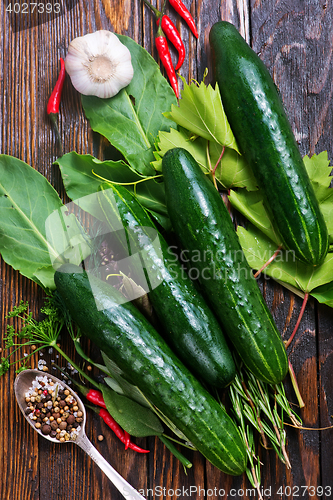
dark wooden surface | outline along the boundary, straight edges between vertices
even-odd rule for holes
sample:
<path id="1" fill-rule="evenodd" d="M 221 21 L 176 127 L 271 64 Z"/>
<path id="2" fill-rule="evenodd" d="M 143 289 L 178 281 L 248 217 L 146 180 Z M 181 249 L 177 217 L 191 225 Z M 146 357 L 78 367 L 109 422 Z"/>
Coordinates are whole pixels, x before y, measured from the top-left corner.
<path id="1" fill-rule="evenodd" d="M 211 61 L 208 40 L 210 26 L 219 19 L 232 21 L 267 65 L 281 93 L 303 155 L 327 150 L 331 159 L 333 152 L 332 119 L 333 109 L 332 21 L 333 3 L 326 0 L 223 0 L 184 0 L 196 19 L 199 31 L 198 42 L 192 37 L 183 22 L 170 13 L 184 37 L 188 56 L 181 73 L 186 79 L 195 78 L 200 80 L 207 66 L 211 72 Z M 70 40 L 76 36 L 100 29 L 106 29 L 131 36 L 156 57 L 152 34 L 155 26 L 149 11 L 137 0 L 83 0 L 62 2 L 65 14 L 41 24 L 13 17 L 4 11 L 8 1 L 0 2 L 0 122 L 0 152 L 13 155 L 25 161 L 45 175 L 59 191 L 63 192 L 59 172 L 51 163 L 58 157 L 55 137 L 46 114 L 46 103 L 57 74 L 59 57 L 64 57 Z M 78 448 L 70 444 L 54 445 L 38 437 L 23 419 L 16 404 L 13 391 L 14 371 L 10 370 L 0 381 L 0 500 L 89 500 L 122 498 L 92 461 Z M 250 485 L 245 476 L 236 478 L 227 477 L 209 465 L 197 454 L 188 453 L 194 465 L 187 475 L 164 447 L 153 439 L 137 441 L 152 450 L 148 457 L 126 452 L 95 415 L 88 414 L 87 435 L 110 462 L 137 489 L 145 489 L 148 498 L 194 498 L 227 498 L 244 499 Z M 310 300 L 290 355 L 306 406 L 301 413 L 305 427 L 316 428 L 331 426 L 333 410 L 333 311 Z M 273 498 L 331 498 L 333 492 L 322 497 L 302 487 L 333 486 L 333 430 L 296 430 L 289 428 L 287 448 L 293 468 L 289 471 L 278 461 L 272 451 L 262 451 L 262 486 Z M 66 79 L 60 118 L 60 128 L 65 151 L 99 154 L 98 145 L 93 146 L 93 136 L 81 110 L 79 97 Z M 22 277 L 2 262 L 0 280 L 1 320 L 4 332 L 6 313 L 22 299 L 28 300 L 34 313 L 41 306 L 42 295 L 35 285 Z M 280 286 L 269 281 L 260 284 L 283 336 L 287 338 L 293 329 L 302 300 Z M 296 401 L 287 380 L 286 391 L 291 400 Z M 99 433 L 109 437 L 102 442 L 96 440 Z M 225 490 L 225 495 L 214 494 L 214 488 Z M 206 496 L 198 490 L 195 494 L 194 488 L 206 488 Z M 185 490 L 172 493 L 177 487 Z"/>

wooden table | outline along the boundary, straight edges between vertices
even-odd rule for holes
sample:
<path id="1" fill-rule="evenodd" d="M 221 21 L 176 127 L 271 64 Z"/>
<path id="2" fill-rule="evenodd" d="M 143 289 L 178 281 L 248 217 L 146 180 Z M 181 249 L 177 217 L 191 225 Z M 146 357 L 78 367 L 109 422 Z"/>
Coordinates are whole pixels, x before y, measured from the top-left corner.
<path id="1" fill-rule="evenodd" d="M 234 23 L 268 67 L 282 96 L 302 154 L 312 154 L 327 150 L 330 158 L 333 152 L 332 59 L 333 42 L 332 29 L 333 5 L 325 0 L 254 1 L 236 0 L 184 1 L 197 20 L 199 39 L 195 40 L 186 27 L 170 9 L 170 13 L 181 32 L 187 48 L 187 59 L 180 73 L 185 77 L 200 80 L 207 66 L 212 77 L 208 36 L 212 24 L 222 18 Z M 65 56 L 68 44 L 74 37 L 100 29 L 106 29 L 131 36 L 157 58 L 153 37 L 155 26 L 151 13 L 137 0 L 60 0 L 64 13 L 46 22 L 37 24 L 27 17 L 19 19 L 5 10 L 9 2 L 4 0 L 0 4 L 1 89 L 0 94 L 1 120 L 0 151 L 22 159 L 44 174 L 63 195 L 63 190 L 58 169 L 52 165 L 58 154 L 54 132 L 46 114 L 46 103 L 55 81 L 60 56 Z M 0 445 L 0 500 L 46 500 L 66 499 L 77 500 L 118 499 L 122 498 L 92 461 L 73 445 L 54 445 L 38 437 L 24 421 L 15 402 L 13 390 L 14 369 L 0 379 L 1 420 Z M 250 496 L 245 490 L 251 487 L 245 476 L 234 478 L 226 476 L 208 464 L 197 454 L 187 454 L 193 461 L 193 468 L 185 475 L 181 466 L 156 439 L 142 439 L 137 442 L 153 450 L 147 457 L 124 451 L 122 445 L 109 433 L 99 417 L 88 413 L 87 434 L 100 451 L 133 486 L 144 490 L 147 498 L 234 498 L 240 500 Z M 330 426 L 333 409 L 333 311 L 310 300 L 290 355 L 306 405 L 301 414 L 305 426 L 313 429 Z M 315 491 L 303 487 L 333 487 L 333 430 L 297 430 L 289 428 L 287 447 L 293 469 L 288 470 L 277 460 L 273 451 L 262 451 L 262 485 L 268 498 L 280 499 L 301 498 L 320 498 Z M 66 79 L 60 117 L 60 128 L 65 150 L 100 155 L 102 146 L 96 142 L 81 109 L 79 97 Z M 5 331 L 5 314 L 22 299 L 28 300 L 35 315 L 42 302 L 42 294 L 35 285 L 1 262 L 1 276 L 0 289 L 2 330 Z M 300 310 L 301 299 L 271 281 L 261 281 L 261 287 L 282 334 L 289 337 Z M 286 387 L 288 397 L 296 402 L 288 380 Z M 101 442 L 96 439 L 100 433 L 108 437 Z M 325 498 L 333 496 L 327 488 Z"/>

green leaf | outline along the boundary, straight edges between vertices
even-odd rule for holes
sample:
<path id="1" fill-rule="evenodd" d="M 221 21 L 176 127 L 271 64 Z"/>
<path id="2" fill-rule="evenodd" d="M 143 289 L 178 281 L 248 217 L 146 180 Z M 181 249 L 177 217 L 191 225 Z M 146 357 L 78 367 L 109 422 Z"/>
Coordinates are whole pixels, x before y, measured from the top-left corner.
<path id="1" fill-rule="evenodd" d="M 210 85 L 206 85 L 203 81 L 199 84 L 192 82 L 189 86 L 186 82 L 183 77 L 184 88 L 181 93 L 181 99 L 178 106 L 172 105 L 171 111 L 165 114 L 180 126 L 186 129 L 194 134 L 206 139 L 235 150 L 239 153 L 235 138 L 227 119 L 223 106 L 217 83 L 215 89 Z"/>
<path id="2" fill-rule="evenodd" d="M 262 196 L 260 190 L 250 192 L 244 189 L 238 191 L 230 190 L 229 199 L 232 206 L 236 209 L 261 231 L 271 240 L 275 243 L 277 248 L 281 243 L 281 242 L 271 222 L 264 206 Z"/>
<path id="3" fill-rule="evenodd" d="M 332 167 L 328 158 L 327 151 L 324 151 L 317 155 L 315 154 L 310 158 L 307 156 L 304 157 L 304 162 L 308 173 L 315 190 L 317 199 L 319 200 L 321 210 L 324 216 L 331 239 L 333 242 L 333 189 L 329 187 L 332 181 Z"/>
<path id="4" fill-rule="evenodd" d="M 161 159 L 168 150 L 178 147 L 184 148 L 191 153 L 191 154 L 196 160 L 204 171 L 208 171 L 207 148 L 207 141 L 202 138 L 193 136 L 193 134 L 184 128 L 179 128 L 179 130 L 171 129 L 170 132 L 160 132 L 158 138 L 158 149 L 159 147 L 158 156 L 158 160 L 153 163 L 155 170 L 162 171 Z"/>
<path id="5" fill-rule="evenodd" d="M 224 145 L 225 149 L 222 159 L 219 163 L 215 173 L 217 179 L 223 188 L 227 189 L 246 186 L 250 191 L 257 189 L 255 180 L 252 171 L 239 153 L 235 139 L 225 114 L 218 86 L 214 89 L 203 82 L 200 84 L 193 82 L 188 86 L 183 78 L 184 86 L 182 98 L 179 102 L 179 106 L 172 105 L 170 112 L 164 114 L 178 124 L 178 130 L 171 129 L 169 134 L 163 132 L 159 134 L 156 146 L 158 150 L 157 161 L 153 164 L 155 169 L 161 171 L 161 159 L 167 151 L 173 147 L 182 147 L 188 150 L 200 165 L 205 172 L 210 171 L 218 162 Z"/>
<path id="6" fill-rule="evenodd" d="M 82 228 L 73 214 L 68 215 L 67 208 L 62 203 L 56 191 L 40 173 L 19 159 L 5 155 L 0 155 L 0 252 L 4 260 L 23 275 L 35 281 L 46 289 L 54 288 L 53 278 L 54 270 L 52 266 L 55 261 L 62 263 L 68 260 L 74 263 L 78 263 L 78 255 L 86 256 L 89 250 Z"/>
<path id="7" fill-rule="evenodd" d="M 103 99 L 93 96 L 82 96 L 82 102 L 86 116 L 93 130 L 106 137 L 115 148 L 121 152 L 133 169 L 144 175 L 154 175 L 154 171 L 150 164 L 154 159 L 153 151 L 155 138 L 159 131 L 168 130 L 175 125 L 163 115 L 163 112 L 170 110 L 171 104 L 176 102 L 175 94 L 167 81 L 162 75 L 158 65 L 148 52 L 129 37 L 117 35 L 121 41 L 131 52 L 134 75 L 130 84 L 115 96 L 109 99 Z"/>
<path id="8" fill-rule="evenodd" d="M 216 142 L 209 142 L 204 138 L 197 136 L 193 136 L 192 132 L 180 127 L 179 130 L 171 129 L 170 132 L 160 132 L 157 143 L 158 151 L 155 155 L 157 159 L 153 164 L 155 170 L 162 171 L 162 158 L 168 150 L 177 147 L 183 148 L 190 152 L 205 173 L 208 173 L 210 170 L 218 161 L 222 151 L 221 145 Z M 253 190 L 257 189 L 255 181 L 252 173 L 245 163 L 242 157 L 233 149 L 226 148 L 223 157 L 216 170 L 216 178 L 223 188 L 227 189 L 247 186 L 249 190 Z"/>
<path id="9" fill-rule="evenodd" d="M 187 442 L 187 438 L 184 435 L 164 414 L 157 408 L 152 406 L 151 404 L 141 391 L 135 386 L 131 384 L 124 379 L 124 373 L 117 365 L 114 361 L 107 357 L 107 355 L 102 351 L 102 357 L 110 376 L 105 379 L 106 383 L 113 389 L 121 393 L 126 395 L 130 398 L 144 406 L 149 408 L 153 408 L 155 412 L 167 427 L 173 432 L 181 439 Z M 109 378 L 112 377 L 113 381 Z"/>
<path id="10" fill-rule="evenodd" d="M 317 287 L 331 281 L 333 274 L 333 254 L 329 253 L 326 257 L 323 264 L 317 267 L 306 265 L 294 258 L 293 252 L 285 251 L 281 251 L 265 270 L 265 275 L 269 276 L 283 284 L 286 283 L 303 291 L 309 293 Z M 239 226 L 237 231 L 244 254 L 249 265 L 254 269 L 260 269 L 274 253 L 276 249 L 276 244 L 265 235 L 256 227 L 250 224 L 247 229 Z"/>
<path id="11" fill-rule="evenodd" d="M 55 270 L 53 266 L 51 264 L 50 266 L 41 268 L 36 270 L 33 275 L 32 278 L 35 282 L 47 290 L 51 290 L 55 288 L 54 283 L 54 274 Z"/>
<path id="12" fill-rule="evenodd" d="M 137 387 L 125 380 L 124 375 L 121 369 L 117 366 L 115 362 L 108 358 L 106 354 L 102 351 L 102 356 L 107 370 L 110 376 L 105 379 L 106 383 L 108 383 L 112 388 L 112 384 L 109 379 L 113 379 L 118 384 L 121 389 L 122 393 L 140 404 L 146 407 L 150 407 L 150 404 L 146 398 L 141 391 Z"/>
<path id="13" fill-rule="evenodd" d="M 80 155 L 75 152 L 71 152 L 59 158 L 55 163 L 59 165 L 67 195 L 73 200 L 77 200 L 81 198 L 86 198 L 81 200 L 81 208 L 91 213 L 91 204 L 92 200 L 89 196 L 97 192 L 101 184 L 105 182 L 103 179 L 122 184 L 133 183 L 126 186 L 131 192 L 135 192 L 138 199 L 144 207 L 158 217 L 160 214 L 162 224 L 167 224 L 168 220 L 165 199 L 164 184 L 153 179 L 146 179 L 132 170 L 127 164 L 122 161 L 113 161 L 111 160 L 101 161 L 90 155 Z M 97 216 L 95 212 L 96 206 L 94 202 L 94 214 Z"/>
<path id="14" fill-rule="evenodd" d="M 152 410 L 143 406 L 123 395 L 119 394 L 111 389 L 110 387 L 102 383 L 101 385 L 103 396 L 107 409 L 112 416 L 123 429 L 127 431 L 130 435 L 138 437 L 155 436 L 163 434 L 163 428 L 159 419 Z"/>
<path id="15" fill-rule="evenodd" d="M 333 238 L 333 189 L 329 187 L 332 180 L 330 174 L 333 168 L 329 166 L 329 161 L 327 157 L 327 152 L 323 152 L 318 155 L 314 154 L 311 158 L 304 156 L 304 164 L 308 173 L 327 225 L 329 233 Z M 263 197 L 260 191 L 250 192 L 246 189 L 236 192 L 231 190 L 229 198 L 232 205 L 235 208 L 268 237 L 279 245 L 279 239 L 268 216 L 263 204 Z"/>
<path id="16" fill-rule="evenodd" d="M 216 180 L 220 183 L 222 187 L 228 190 L 231 189 L 242 188 L 246 187 L 248 191 L 253 191 L 257 190 L 257 186 L 256 181 L 251 170 L 246 163 L 243 156 L 241 156 L 233 149 L 226 148 L 222 158 L 217 167 L 215 174 Z M 209 145 L 210 158 L 212 167 L 218 162 L 221 152 L 221 147 L 215 142 L 211 142 Z"/>
<path id="17" fill-rule="evenodd" d="M 311 295 L 316 298 L 319 302 L 324 304 L 330 307 L 333 307 L 333 281 L 331 281 L 331 282 L 324 285 L 318 287 L 313 290 L 312 289 Z"/>
<path id="18" fill-rule="evenodd" d="M 243 249 L 250 265 L 255 269 L 260 269 L 274 253 L 280 242 L 263 205 L 263 199 L 260 190 L 251 193 L 244 189 L 237 192 L 231 190 L 229 198 L 232 205 L 258 229 L 249 226 L 248 231 L 242 228 L 238 228 L 238 232 Z M 310 293 L 320 301 L 332 306 L 332 292 L 330 286 L 333 274 L 333 254 L 329 253 L 322 265 L 316 268 L 306 265 L 287 257 L 289 253 L 284 251 L 265 269 L 265 273 L 296 293 L 298 289 L 304 292 L 311 292 L 319 286 L 318 293 Z M 333 242 L 333 189 L 329 187 L 332 180 L 331 172 L 332 168 L 329 164 L 327 152 L 325 151 L 317 155 L 315 153 L 311 158 L 304 156 L 304 163 L 308 173 L 330 234 L 330 241 Z"/>

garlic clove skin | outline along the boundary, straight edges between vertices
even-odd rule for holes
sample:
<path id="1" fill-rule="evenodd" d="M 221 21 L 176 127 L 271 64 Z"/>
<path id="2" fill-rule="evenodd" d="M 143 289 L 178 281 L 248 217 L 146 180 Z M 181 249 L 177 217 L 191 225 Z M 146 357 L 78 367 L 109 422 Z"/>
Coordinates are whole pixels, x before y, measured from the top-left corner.
<path id="1" fill-rule="evenodd" d="M 113 33 L 105 30 L 101 30 L 73 39 L 70 43 L 68 49 L 68 53 L 65 59 L 65 67 L 75 89 L 82 94 L 87 95 L 94 95 L 101 98 L 108 98 L 112 97 L 129 84 L 133 77 L 133 67 L 131 61 L 131 54 L 127 47 L 121 43 L 117 36 Z"/>

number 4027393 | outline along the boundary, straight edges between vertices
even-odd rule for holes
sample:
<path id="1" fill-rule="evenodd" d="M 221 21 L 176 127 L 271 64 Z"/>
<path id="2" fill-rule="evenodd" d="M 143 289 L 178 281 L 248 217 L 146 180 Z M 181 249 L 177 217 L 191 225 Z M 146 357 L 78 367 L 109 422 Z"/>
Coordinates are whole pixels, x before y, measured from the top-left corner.
<path id="1" fill-rule="evenodd" d="M 294 498 L 298 497 L 302 498 L 306 497 L 321 497 L 325 495 L 325 497 L 330 497 L 332 494 L 332 487 L 330 486 L 280 486 L 277 491 L 277 495 Z"/>
<path id="2" fill-rule="evenodd" d="M 52 13 L 57 14 L 61 13 L 61 3 L 35 3 L 31 2 L 27 3 L 16 3 L 9 3 L 6 8 L 6 12 L 17 14 L 30 14 L 34 13 L 43 14 L 43 13 L 50 14 Z"/>

